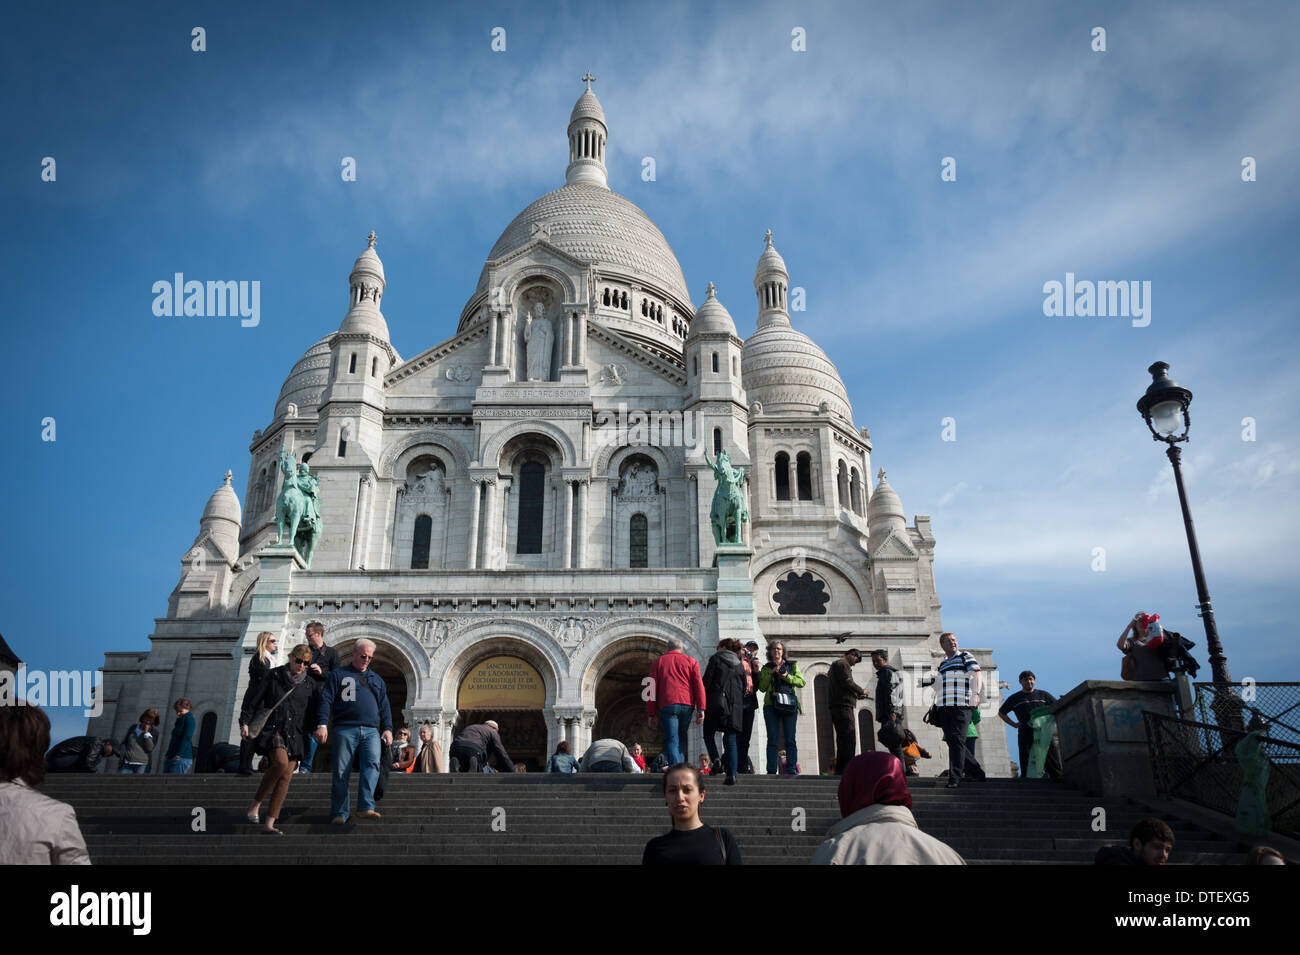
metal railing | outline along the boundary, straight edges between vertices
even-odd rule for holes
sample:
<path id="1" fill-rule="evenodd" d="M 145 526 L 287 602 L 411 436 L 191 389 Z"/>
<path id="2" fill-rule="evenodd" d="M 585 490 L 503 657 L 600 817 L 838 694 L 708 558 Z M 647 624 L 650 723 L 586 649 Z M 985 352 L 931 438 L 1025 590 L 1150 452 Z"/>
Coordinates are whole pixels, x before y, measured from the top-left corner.
<path id="1" fill-rule="evenodd" d="M 1279 682 L 1259 683 L 1249 682 L 1227 684 L 1195 683 L 1195 718 L 1204 723 L 1225 725 L 1229 715 L 1240 714 L 1240 725 L 1247 728 L 1256 717 L 1264 722 L 1270 737 L 1300 745 L 1300 682 Z"/>
<path id="2" fill-rule="evenodd" d="M 1177 719 L 1145 710 L 1143 714 L 1152 760 L 1152 771 L 1157 791 L 1161 796 L 1182 799 L 1236 817 L 1242 796 L 1244 770 L 1234 749 L 1244 734 L 1222 729 L 1219 724 Z M 1265 795 L 1274 830 L 1292 836 L 1300 836 L 1300 742 L 1268 735 L 1260 737 L 1261 749 L 1271 765 Z M 1219 713 L 1232 705 L 1220 699 Z"/>

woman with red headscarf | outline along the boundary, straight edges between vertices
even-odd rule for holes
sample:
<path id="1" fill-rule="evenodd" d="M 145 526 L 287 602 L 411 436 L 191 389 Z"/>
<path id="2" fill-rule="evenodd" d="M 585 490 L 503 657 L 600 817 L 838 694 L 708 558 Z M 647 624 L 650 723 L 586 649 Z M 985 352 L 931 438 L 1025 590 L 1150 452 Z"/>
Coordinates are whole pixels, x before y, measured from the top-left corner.
<path id="1" fill-rule="evenodd" d="M 912 800 L 900 761 L 888 752 L 873 752 L 853 757 L 839 782 L 838 796 L 842 819 L 829 830 L 827 838 L 815 852 L 811 861 L 814 865 L 901 865 L 965 864 L 964 860 L 946 844 L 920 831 L 911 812 Z"/>

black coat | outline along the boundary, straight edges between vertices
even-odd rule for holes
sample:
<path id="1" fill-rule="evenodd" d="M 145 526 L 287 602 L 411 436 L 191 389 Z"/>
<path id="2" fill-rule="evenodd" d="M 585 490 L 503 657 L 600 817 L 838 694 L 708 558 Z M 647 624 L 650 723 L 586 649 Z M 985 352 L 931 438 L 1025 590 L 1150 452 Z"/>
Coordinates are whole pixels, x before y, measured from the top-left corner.
<path id="1" fill-rule="evenodd" d="M 46 766 L 48 772 L 86 772 L 93 773 L 99 771 L 105 739 L 91 736 L 81 736 L 65 740 L 56 745 L 46 754 Z"/>
<path id="2" fill-rule="evenodd" d="M 314 684 L 314 691 L 318 693 L 322 685 L 331 672 L 341 667 L 338 651 L 333 647 L 322 644 L 321 648 L 311 650 L 312 656 L 309 664 L 316 664 L 320 666 L 322 673 L 319 677 L 309 669 L 307 674 Z"/>
<path id="3" fill-rule="evenodd" d="M 248 667 L 248 673 L 250 680 L 249 686 L 252 687 L 261 682 L 265 677 L 271 668 L 270 664 L 262 660 L 259 654 L 255 652 L 250 659 Z"/>
<path id="4" fill-rule="evenodd" d="M 292 762 L 304 759 L 308 748 L 307 739 L 313 730 L 312 681 L 307 677 L 295 686 L 289 673 L 289 667 L 285 665 L 270 670 L 265 678 L 246 693 L 241 709 L 239 722 L 241 726 L 249 723 L 263 709 L 275 706 L 255 744 L 256 751 L 264 755 L 269 753 L 276 733 L 280 734 L 288 757 Z M 294 690 L 276 707 L 276 702 L 290 689 Z"/>
<path id="5" fill-rule="evenodd" d="M 705 717 L 722 732 L 741 732 L 743 728 L 743 706 L 745 683 L 744 669 L 738 657 L 728 649 L 716 653 L 709 659 L 703 678 L 706 701 Z"/>

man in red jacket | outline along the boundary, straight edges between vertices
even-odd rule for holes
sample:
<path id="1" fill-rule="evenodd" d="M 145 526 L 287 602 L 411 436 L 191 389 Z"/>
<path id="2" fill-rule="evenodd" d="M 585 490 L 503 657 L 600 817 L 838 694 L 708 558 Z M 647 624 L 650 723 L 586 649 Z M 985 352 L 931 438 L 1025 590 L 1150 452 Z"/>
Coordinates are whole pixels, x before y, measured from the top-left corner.
<path id="1" fill-rule="evenodd" d="M 648 721 L 651 728 L 661 725 L 663 729 L 666 753 L 670 767 L 687 760 L 687 734 L 693 715 L 697 724 L 704 721 L 705 693 L 698 662 L 683 652 L 683 645 L 679 639 L 669 639 L 670 650 L 656 660 L 647 679 L 643 696 L 647 704 Z"/>

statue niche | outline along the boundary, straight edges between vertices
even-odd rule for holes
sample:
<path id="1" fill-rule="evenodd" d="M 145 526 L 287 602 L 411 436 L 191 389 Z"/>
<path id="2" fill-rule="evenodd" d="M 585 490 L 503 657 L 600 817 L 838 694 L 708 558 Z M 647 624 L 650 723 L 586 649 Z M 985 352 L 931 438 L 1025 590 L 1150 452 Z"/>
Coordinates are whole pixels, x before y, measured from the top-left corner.
<path id="1" fill-rule="evenodd" d="M 540 301 L 533 304 L 531 311 L 525 321 L 522 332 L 525 345 L 525 360 L 526 380 L 531 381 L 549 381 L 554 340 L 554 329 L 551 320 L 545 317 L 545 305 Z"/>

